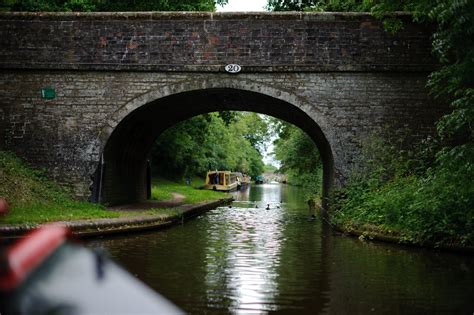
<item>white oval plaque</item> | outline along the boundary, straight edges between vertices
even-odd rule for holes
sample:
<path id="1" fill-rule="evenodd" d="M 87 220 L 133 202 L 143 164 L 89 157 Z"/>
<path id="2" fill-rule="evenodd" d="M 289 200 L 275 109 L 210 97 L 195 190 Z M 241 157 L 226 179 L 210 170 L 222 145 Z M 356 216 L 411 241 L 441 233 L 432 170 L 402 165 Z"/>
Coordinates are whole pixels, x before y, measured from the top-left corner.
<path id="1" fill-rule="evenodd" d="M 241 66 L 237 64 L 229 64 L 225 66 L 225 70 L 230 73 L 237 73 L 241 71 Z"/>

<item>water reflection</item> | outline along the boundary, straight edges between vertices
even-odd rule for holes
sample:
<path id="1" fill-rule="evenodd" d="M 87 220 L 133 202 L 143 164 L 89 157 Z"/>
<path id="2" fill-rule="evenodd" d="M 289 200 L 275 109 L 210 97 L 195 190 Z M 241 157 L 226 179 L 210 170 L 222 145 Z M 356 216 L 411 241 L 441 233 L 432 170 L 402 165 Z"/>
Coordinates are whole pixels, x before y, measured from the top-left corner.
<path id="1" fill-rule="evenodd" d="M 223 212 L 213 215 L 209 218 L 211 225 L 208 231 L 207 264 L 207 270 L 206 285 L 210 288 L 214 288 L 225 279 L 226 289 L 230 291 L 232 299 L 231 309 L 246 313 L 253 311 L 271 310 L 275 309 L 273 297 L 278 291 L 276 278 L 277 274 L 276 270 L 280 263 L 280 250 L 282 238 L 281 233 L 281 209 L 274 208 L 267 211 L 264 207 L 257 208 L 251 208 L 248 203 L 235 202 L 231 212 Z M 215 301 L 216 292 L 211 289 L 208 294 L 209 300 Z M 222 293 L 217 291 L 217 295 Z"/>
<path id="2" fill-rule="evenodd" d="M 138 277 L 188 312 L 194 314 L 220 314 L 224 313 L 247 314 L 285 313 L 292 314 L 414 314 L 418 313 L 443 314 L 473 313 L 474 258 L 360 241 L 356 239 L 334 236 L 329 229 L 318 221 L 308 220 L 308 211 L 301 190 L 289 186 L 267 184 L 254 186 L 248 190 L 236 193 L 232 208 L 219 208 L 181 226 L 162 231 L 93 241 L 90 246 L 100 246 L 106 248 L 112 256 Z"/>

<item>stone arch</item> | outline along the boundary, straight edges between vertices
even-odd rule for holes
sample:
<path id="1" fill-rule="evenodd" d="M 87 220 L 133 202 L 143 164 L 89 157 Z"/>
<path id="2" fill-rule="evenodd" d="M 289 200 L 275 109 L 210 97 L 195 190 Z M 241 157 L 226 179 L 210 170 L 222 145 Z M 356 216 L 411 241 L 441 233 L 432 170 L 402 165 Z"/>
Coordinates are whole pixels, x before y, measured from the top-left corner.
<path id="1" fill-rule="evenodd" d="M 102 130 L 99 137 L 102 144 L 105 167 L 99 165 L 101 175 L 95 177 L 93 190 L 99 193 L 99 201 L 111 204 L 140 201 L 146 198 L 146 158 L 153 142 L 160 133 L 178 122 L 200 114 L 221 110 L 234 110 L 251 111 L 270 115 L 285 120 L 298 126 L 312 138 L 320 151 L 323 161 L 323 196 L 327 197 L 334 181 L 334 164 L 333 151 L 326 135 L 329 126 L 313 104 L 309 104 L 302 98 L 282 89 L 278 89 L 248 80 L 225 79 L 219 80 L 185 81 L 145 93 L 133 99 L 111 114 Z"/>
<path id="2" fill-rule="evenodd" d="M 317 107 L 313 106 L 301 97 L 283 88 L 277 88 L 251 80 L 239 79 L 221 79 L 217 80 L 215 78 L 208 80 L 186 80 L 176 84 L 166 85 L 160 88 L 141 94 L 120 107 L 109 116 L 105 125 L 101 128 L 100 137 L 101 142 L 105 145 L 114 130 L 123 119 L 132 112 L 144 105 L 165 97 L 175 94 L 202 90 L 224 88 L 249 91 L 263 94 L 288 103 L 299 108 L 308 114 L 322 130 L 329 130 L 328 125 L 322 115 L 315 115 L 310 113 L 318 111 Z"/>

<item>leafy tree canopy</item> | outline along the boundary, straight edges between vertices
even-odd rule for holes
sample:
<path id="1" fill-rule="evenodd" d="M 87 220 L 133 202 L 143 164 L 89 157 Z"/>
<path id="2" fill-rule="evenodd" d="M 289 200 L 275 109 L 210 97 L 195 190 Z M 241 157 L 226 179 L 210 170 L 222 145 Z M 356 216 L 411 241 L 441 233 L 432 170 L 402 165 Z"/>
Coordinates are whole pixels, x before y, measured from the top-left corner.
<path id="1" fill-rule="evenodd" d="M 197 116 L 177 124 L 164 132 L 157 140 L 152 150 L 152 165 L 157 174 L 171 179 L 186 176 L 203 176 L 210 169 L 214 169 L 238 171 L 254 176 L 262 174 L 264 167 L 259 149 L 267 141 L 269 134 L 265 118 L 255 113 L 241 112 L 220 112 Z M 233 117 L 227 121 L 222 117 Z"/>
<path id="2" fill-rule="evenodd" d="M 273 120 L 273 126 L 278 136 L 274 143 L 275 148 L 274 151 L 276 159 L 280 161 L 281 165 L 279 172 L 287 174 L 289 183 L 310 188 L 311 192 L 310 196 L 321 192 L 322 176 L 322 162 L 317 147 L 309 136 L 300 129 L 291 124 L 278 120 Z"/>
<path id="3" fill-rule="evenodd" d="M 474 195 L 473 191 L 474 163 L 474 0 L 412 0 L 408 1 L 378 0 L 324 0 L 314 1 L 268 0 L 268 8 L 274 10 L 341 11 L 366 11 L 383 20 L 387 30 L 392 31 L 402 28 L 403 24 L 390 14 L 396 11 L 412 12 L 414 21 L 432 23 L 437 27 L 432 37 L 433 53 L 438 59 L 442 67 L 430 75 L 428 85 L 437 102 L 451 105 L 452 110 L 437 122 L 437 137 L 428 139 L 418 147 L 411 147 L 409 151 L 403 151 L 385 138 L 368 139 L 369 145 L 363 145 L 365 167 L 352 175 L 347 186 L 336 197 L 332 220 L 340 225 L 346 225 L 359 228 L 365 224 L 375 225 L 382 229 L 397 230 L 407 240 L 417 243 L 428 241 L 439 244 L 473 245 L 474 241 Z"/>
<path id="4" fill-rule="evenodd" d="M 89 12 L 98 11 L 160 11 L 215 11 L 217 5 L 225 5 L 229 0 L 178 0 L 174 1 L 168 0 L 5 0 L 0 8 L 8 11 L 59 11 Z"/>
<path id="5" fill-rule="evenodd" d="M 474 1 L 460 0 L 417 0 L 403 1 L 381 0 L 268 0 L 267 9 L 276 11 L 302 10 L 311 11 L 367 11 L 384 20 L 385 25 L 394 31 L 403 26 L 400 21 L 390 17 L 390 13 L 401 11 L 411 12 L 415 21 L 435 23 L 437 29 L 433 36 L 433 52 L 444 66 L 438 71 L 432 73 L 428 84 L 434 94 L 440 101 L 451 103 L 453 111 L 441 119 L 437 125 L 440 138 L 448 146 L 456 146 L 473 142 L 474 130 L 474 12 Z"/>
<path id="6" fill-rule="evenodd" d="M 436 158 L 441 163 L 451 161 L 455 157 L 459 157 L 471 151 L 474 141 L 474 14 L 474 1 L 460 0 L 417 0 L 403 1 L 381 0 L 268 0 L 268 9 L 276 10 L 355 11 L 367 11 L 372 13 L 376 16 L 384 19 L 385 24 L 392 27 L 392 31 L 404 26 L 389 14 L 398 11 L 412 12 L 414 21 L 434 23 L 437 28 L 432 38 L 433 52 L 443 66 L 440 70 L 433 72 L 430 76 L 428 83 L 433 95 L 437 98 L 439 102 L 450 103 L 452 111 L 437 122 L 438 137 L 433 141 L 438 143 Z"/>

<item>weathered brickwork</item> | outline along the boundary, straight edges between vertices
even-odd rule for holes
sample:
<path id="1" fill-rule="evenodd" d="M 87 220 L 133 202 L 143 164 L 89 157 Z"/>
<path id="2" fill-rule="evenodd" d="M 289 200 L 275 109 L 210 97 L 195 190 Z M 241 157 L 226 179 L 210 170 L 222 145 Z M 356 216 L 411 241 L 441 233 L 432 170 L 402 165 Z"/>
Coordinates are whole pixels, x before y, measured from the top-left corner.
<path id="1" fill-rule="evenodd" d="M 366 14 L 306 14 L 284 13 L 262 14 L 164 13 L 124 13 L 67 15 L 68 14 L 0 14 L 0 66 L 6 68 L 39 67 L 49 69 L 121 69 L 222 71 L 225 64 L 232 63 L 242 64 L 245 70 L 256 70 L 265 71 L 296 69 L 300 71 L 329 70 L 389 70 L 400 69 L 409 70 L 430 69 L 433 63 L 430 53 L 430 40 L 425 28 L 409 23 L 397 35 L 390 35 L 383 31 L 381 23 Z M 408 16 L 400 16 L 403 20 L 410 21 Z"/>
<path id="2" fill-rule="evenodd" d="M 222 109 L 257 111 L 288 120 L 304 129 L 317 143 L 325 160 L 325 186 L 343 184 L 359 154 L 360 143 L 371 133 L 379 131 L 387 126 L 411 128 L 414 137 L 422 137 L 432 132 L 434 122 L 444 111 L 430 100 L 425 85 L 428 71 L 433 68 L 429 44 L 429 32 L 419 26 L 408 24 L 401 33 L 393 36 L 385 33 L 378 22 L 366 15 L 338 14 L 266 14 L 256 15 L 195 13 L 151 14 L 60 14 L 43 16 L 32 14 L 0 14 L 0 145 L 15 152 L 34 165 L 48 169 L 52 177 L 72 188 L 78 197 L 86 198 L 90 196 L 89 186 L 103 154 L 105 160 L 103 191 L 104 201 L 113 203 L 130 201 L 144 196 L 144 167 L 148 151 L 155 137 L 165 128 L 187 117 L 201 113 Z M 222 71 L 226 63 L 241 63 L 243 72 L 232 75 Z M 43 87 L 54 87 L 57 97 L 51 101 L 40 97 Z"/>

